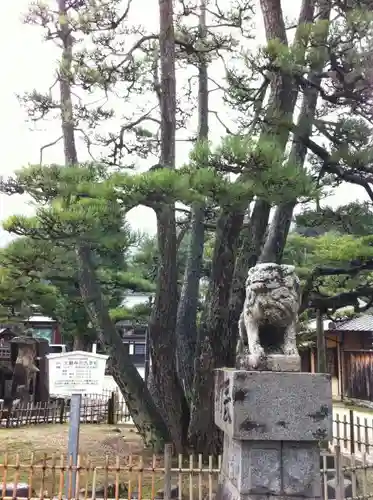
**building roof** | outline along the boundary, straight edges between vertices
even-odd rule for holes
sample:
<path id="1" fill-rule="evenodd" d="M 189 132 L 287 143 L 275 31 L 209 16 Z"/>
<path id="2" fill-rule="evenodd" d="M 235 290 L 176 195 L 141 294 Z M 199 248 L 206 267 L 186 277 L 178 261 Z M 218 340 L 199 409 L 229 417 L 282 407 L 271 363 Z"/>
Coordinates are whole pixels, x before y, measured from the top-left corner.
<path id="1" fill-rule="evenodd" d="M 373 314 L 367 314 L 361 316 L 338 323 L 330 324 L 328 330 L 331 331 L 373 331 Z"/>
<path id="2" fill-rule="evenodd" d="M 0 330 L 2 331 L 7 330 L 13 328 L 11 327 L 15 325 L 5 324 L 1 324 L 0 322 Z"/>
<path id="3" fill-rule="evenodd" d="M 40 315 L 36 315 L 38 316 L 31 316 L 26 320 L 27 322 L 38 323 L 53 323 L 57 322 L 53 319 L 52 318 Z"/>

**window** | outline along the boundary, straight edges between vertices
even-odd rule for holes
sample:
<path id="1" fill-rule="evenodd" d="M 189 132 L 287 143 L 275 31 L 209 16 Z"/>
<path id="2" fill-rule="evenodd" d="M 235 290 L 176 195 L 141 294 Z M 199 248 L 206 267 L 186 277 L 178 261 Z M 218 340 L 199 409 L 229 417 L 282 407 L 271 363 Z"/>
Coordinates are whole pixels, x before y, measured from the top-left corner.
<path id="1" fill-rule="evenodd" d="M 52 335 L 53 331 L 52 328 L 32 328 L 33 335 L 35 338 L 39 338 L 48 340 L 49 343 L 52 343 Z"/>
<path id="2" fill-rule="evenodd" d="M 145 355 L 145 343 L 136 343 L 134 347 L 134 354 L 137 355 Z"/>

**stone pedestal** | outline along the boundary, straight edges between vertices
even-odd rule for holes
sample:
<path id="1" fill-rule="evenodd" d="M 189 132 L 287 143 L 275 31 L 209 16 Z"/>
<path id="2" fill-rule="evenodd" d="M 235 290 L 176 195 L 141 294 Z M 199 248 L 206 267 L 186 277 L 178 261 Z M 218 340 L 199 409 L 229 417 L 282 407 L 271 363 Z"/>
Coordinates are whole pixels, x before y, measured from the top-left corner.
<path id="1" fill-rule="evenodd" d="M 218 498 L 226 500 L 271 500 L 292 498 L 293 500 L 321 498 L 321 486 L 319 441 L 331 439 L 332 428 L 332 404 L 330 376 L 326 374 L 317 374 L 289 372 L 267 372 L 218 369 L 215 375 L 215 422 L 224 432 L 224 447 L 222 469 L 219 484 Z"/>

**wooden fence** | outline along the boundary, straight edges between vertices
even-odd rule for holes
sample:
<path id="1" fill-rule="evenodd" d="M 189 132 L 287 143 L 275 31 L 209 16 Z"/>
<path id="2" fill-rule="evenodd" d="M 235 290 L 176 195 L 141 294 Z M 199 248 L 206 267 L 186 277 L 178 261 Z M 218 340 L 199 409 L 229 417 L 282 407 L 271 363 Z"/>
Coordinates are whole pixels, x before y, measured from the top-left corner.
<path id="1" fill-rule="evenodd" d="M 20 427 L 28 425 L 65 423 L 68 422 L 70 413 L 70 401 L 66 398 L 53 401 L 34 404 L 32 403 L 16 405 L 10 408 L 2 402 L 0 404 L 0 427 Z M 107 423 L 112 424 L 130 422 L 131 418 L 129 414 L 122 398 L 115 392 L 108 391 L 101 394 L 84 395 L 82 399 L 81 412 L 81 423 Z"/>
<path id="2" fill-rule="evenodd" d="M 333 428 L 333 439 L 330 446 L 339 446 L 345 455 L 367 456 L 373 462 L 373 417 L 365 418 L 359 416 L 359 412 L 352 410 L 346 411 L 342 413 L 334 413 Z M 0 427 L 16 428 L 29 425 L 46 424 L 63 424 L 68 422 L 70 413 L 69 400 L 59 400 L 52 402 L 17 406 L 10 411 L 0 402 Z M 122 397 L 115 392 L 108 391 L 98 395 L 87 395 L 82 398 L 81 417 L 81 423 L 94 424 L 105 423 L 110 424 L 133 423 Z"/>
<path id="3" fill-rule="evenodd" d="M 78 456 L 77 466 L 72 466 L 72 461 L 63 456 L 46 456 L 41 460 L 36 460 L 32 454 L 29 461 L 22 462 L 17 454 L 11 463 L 7 454 L 0 465 L 2 479 L 2 498 L 54 498 L 71 497 L 73 471 L 76 471 L 76 498 L 124 498 L 140 500 L 144 498 L 183 498 L 188 490 L 188 498 L 212 498 L 216 490 L 218 475 L 221 465 L 221 457 L 214 460 L 212 456 L 204 460 L 201 455 L 194 457 L 172 456 L 172 445 L 166 445 L 163 456 L 153 456 L 149 458 L 131 454 L 125 457 L 104 457 L 101 463 L 92 463 L 88 457 Z"/>
<path id="4" fill-rule="evenodd" d="M 357 350 L 355 351 L 343 351 L 343 357 L 344 361 L 343 366 L 343 392 L 346 397 L 356 399 L 364 400 L 373 402 L 373 350 Z"/>
<path id="5" fill-rule="evenodd" d="M 361 418 L 357 412 L 351 410 L 342 414 L 334 413 L 333 428 L 333 440 L 331 444 L 340 446 L 343 453 L 360 455 L 365 453 L 373 458 L 373 413 L 371 418 Z M 14 407 L 10 411 L 0 402 L 0 427 L 13 428 L 41 424 L 63 424 L 68 422 L 70 413 L 69 400 L 58 400 L 53 402 L 22 405 Z M 114 424 L 132 423 L 131 417 L 122 398 L 116 392 L 109 392 L 98 395 L 87 395 L 82 398 L 81 417 L 81 423 L 95 424 L 102 423 Z"/>
<path id="6" fill-rule="evenodd" d="M 93 463 L 86 457 L 79 456 L 77 466 L 72 466 L 65 456 L 46 456 L 41 460 L 36 460 L 32 454 L 29 461 L 21 461 L 18 454 L 10 461 L 6 454 L 0 462 L 2 499 L 52 499 L 72 498 L 72 473 L 76 470 L 76 494 L 74 498 L 87 499 L 123 499 L 134 500 L 151 499 L 208 500 L 215 498 L 221 466 L 221 458 L 194 456 L 185 457 L 172 455 L 172 446 L 166 445 L 164 455 L 146 459 L 142 456 L 129 454 L 127 457 L 103 458 L 101 463 Z M 361 460 L 354 456 L 344 457 L 337 445 L 334 456 L 322 454 L 320 462 L 321 487 L 324 500 L 364 500 L 373 497 L 373 465 L 365 457 Z"/>
<path id="7" fill-rule="evenodd" d="M 333 440 L 331 444 L 334 446 L 339 446 L 345 455 L 367 456 L 373 462 L 373 416 L 368 418 L 359 416 L 357 411 L 350 410 L 342 414 L 336 413 L 334 415 L 333 426 Z"/>

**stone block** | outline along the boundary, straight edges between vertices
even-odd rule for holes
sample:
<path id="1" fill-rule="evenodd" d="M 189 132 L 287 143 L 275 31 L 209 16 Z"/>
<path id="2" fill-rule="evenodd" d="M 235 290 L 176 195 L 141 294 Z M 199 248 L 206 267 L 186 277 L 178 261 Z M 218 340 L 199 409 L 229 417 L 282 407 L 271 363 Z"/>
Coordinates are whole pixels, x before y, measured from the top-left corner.
<path id="1" fill-rule="evenodd" d="M 270 372 L 248 371 L 229 369 L 217 369 L 215 373 L 215 424 L 232 438 L 240 440 L 279 441 L 315 441 L 332 439 L 332 399 L 330 375 L 293 372 Z"/>
<path id="2" fill-rule="evenodd" d="M 224 447 L 222 473 L 227 480 L 235 487 L 240 494 L 254 495 L 279 495 L 300 496 L 304 498 L 314 498 L 320 494 L 321 482 L 319 467 L 319 452 L 318 443 L 297 443 L 250 441 L 225 440 Z"/>
<path id="3" fill-rule="evenodd" d="M 318 444 L 314 442 L 310 443 L 296 443 L 282 442 L 281 462 L 282 476 L 282 491 L 285 495 L 294 496 L 302 496 L 308 498 L 313 498 L 319 496 L 321 491 L 321 476 L 319 467 L 320 451 Z"/>
<path id="4" fill-rule="evenodd" d="M 220 477 L 216 495 L 216 500 L 289 500 L 289 498 L 292 500 L 305 500 L 304 496 L 296 495 L 290 497 L 288 495 L 284 494 L 275 494 L 277 495 L 270 494 L 252 493 L 248 494 L 239 492 L 239 491 L 223 474 Z M 318 495 L 313 497 L 312 500 L 321 500 L 321 491 Z M 309 497 L 307 500 L 311 500 Z"/>
<path id="5" fill-rule="evenodd" d="M 277 495 L 281 493 L 281 454 L 280 443 L 276 442 L 270 443 L 256 443 L 240 441 L 241 447 L 241 462 L 239 467 L 238 486 L 240 493 L 246 494 Z"/>
<path id="6" fill-rule="evenodd" d="M 301 359 L 299 355 L 293 355 L 273 354 L 267 356 L 266 361 L 266 370 L 271 371 L 280 372 L 278 371 L 289 372 L 300 372 L 301 364 Z"/>

